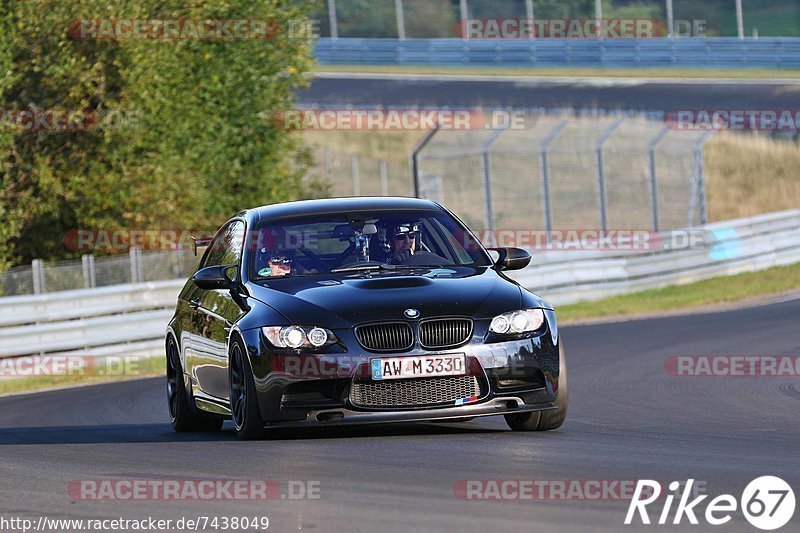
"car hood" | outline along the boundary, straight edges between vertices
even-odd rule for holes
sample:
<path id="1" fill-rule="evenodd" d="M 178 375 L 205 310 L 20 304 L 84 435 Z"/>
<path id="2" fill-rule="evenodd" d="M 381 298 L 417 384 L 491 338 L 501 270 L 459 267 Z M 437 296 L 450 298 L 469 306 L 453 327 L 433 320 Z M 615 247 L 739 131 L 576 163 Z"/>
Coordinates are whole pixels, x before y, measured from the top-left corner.
<path id="1" fill-rule="evenodd" d="M 350 327 L 354 324 L 372 321 L 404 319 L 404 310 L 411 308 L 419 311 L 419 318 L 457 315 L 478 318 L 490 318 L 500 313 L 519 308 L 522 300 L 519 285 L 487 267 L 426 268 L 412 270 L 355 272 L 315 276 L 300 276 L 248 284 L 252 297 L 268 305 L 284 315 L 290 323 L 302 325 L 316 325 L 333 329 Z M 550 306 L 542 300 L 542 307 Z"/>

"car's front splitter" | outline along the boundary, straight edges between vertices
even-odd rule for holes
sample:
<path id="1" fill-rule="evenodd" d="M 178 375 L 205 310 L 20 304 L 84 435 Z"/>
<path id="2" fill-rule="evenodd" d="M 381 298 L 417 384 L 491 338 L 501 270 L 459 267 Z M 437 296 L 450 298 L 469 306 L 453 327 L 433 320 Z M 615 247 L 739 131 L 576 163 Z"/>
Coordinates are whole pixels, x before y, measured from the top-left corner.
<path id="1" fill-rule="evenodd" d="M 373 424 L 451 420 L 476 417 L 526 412 L 551 410 L 557 407 L 551 402 L 528 404 L 519 396 L 510 395 L 496 398 L 480 403 L 460 406 L 420 410 L 400 410 L 366 411 L 341 408 L 314 410 L 310 411 L 305 419 L 301 420 L 277 421 L 269 423 L 266 427 L 295 427 Z"/>

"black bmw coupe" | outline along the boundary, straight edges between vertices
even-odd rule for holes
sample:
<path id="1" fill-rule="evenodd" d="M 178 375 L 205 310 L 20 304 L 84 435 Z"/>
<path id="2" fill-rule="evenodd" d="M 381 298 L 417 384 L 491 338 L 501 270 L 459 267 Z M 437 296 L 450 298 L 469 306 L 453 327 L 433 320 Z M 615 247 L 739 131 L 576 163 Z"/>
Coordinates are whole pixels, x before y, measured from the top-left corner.
<path id="1" fill-rule="evenodd" d="M 231 419 L 240 438 L 260 438 L 271 427 L 355 424 L 464 419 L 502 414 L 513 431 L 551 430 L 563 425 L 568 403 L 566 360 L 552 305 L 507 277 L 503 272 L 527 267 L 531 257 L 526 251 L 515 248 L 486 249 L 457 217 L 436 202 L 421 199 L 380 197 L 313 200 L 278 204 L 242 211 L 225 223 L 207 245 L 196 273 L 183 287 L 166 333 L 167 387 L 171 423 L 176 431 L 219 430 L 224 419 Z"/>

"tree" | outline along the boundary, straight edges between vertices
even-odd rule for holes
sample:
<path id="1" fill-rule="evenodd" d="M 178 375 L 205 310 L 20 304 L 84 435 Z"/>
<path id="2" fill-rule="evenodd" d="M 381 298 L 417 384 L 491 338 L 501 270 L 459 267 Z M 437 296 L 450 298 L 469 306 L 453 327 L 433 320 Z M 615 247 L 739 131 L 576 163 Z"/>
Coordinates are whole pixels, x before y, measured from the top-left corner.
<path id="1" fill-rule="evenodd" d="M 0 68 L 9 75 L 0 77 L 0 99 L 7 118 L 24 110 L 55 110 L 66 114 L 85 113 L 90 127 L 63 132 L 10 127 L 0 128 L 0 149 L 3 155 L 0 171 L 0 266 L 26 262 L 35 257 L 53 259 L 73 256 L 64 244 L 64 234 L 75 227 L 99 229 L 164 228 L 214 228 L 239 209 L 308 195 L 301 182 L 308 160 L 296 134 L 277 127 L 269 118 L 272 111 L 292 108 L 294 88 L 305 85 L 304 75 L 312 65 L 311 40 L 300 33 L 308 6 L 303 2 L 284 0 L 208 0 L 190 5 L 180 0 L 83 0 L 68 3 L 57 0 L 29 0 L 0 8 Z M 151 20 L 236 19 L 270 19 L 268 39 L 181 39 L 159 40 L 76 39 L 77 19 L 124 19 Z"/>

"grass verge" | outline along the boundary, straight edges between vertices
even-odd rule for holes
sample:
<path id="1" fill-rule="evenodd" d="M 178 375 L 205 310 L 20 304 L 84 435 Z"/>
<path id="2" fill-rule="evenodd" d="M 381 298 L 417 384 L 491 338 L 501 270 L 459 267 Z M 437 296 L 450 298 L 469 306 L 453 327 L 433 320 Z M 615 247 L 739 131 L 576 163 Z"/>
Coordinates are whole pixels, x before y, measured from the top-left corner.
<path id="1" fill-rule="evenodd" d="M 696 308 L 710 305 L 734 302 L 755 297 L 766 297 L 800 289 L 800 263 L 791 266 L 770 268 L 762 271 L 714 278 L 690 284 L 649 290 L 592 301 L 557 307 L 556 311 L 559 319 L 568 321 L 609 316 L 630 316 Z"/>
<path id="2" fill-rule="evenodd" d="M 751 135 L 722 134 L 713 138 L 705 147 L 706 184 L 709 220 L 713 222 L 752 216 L 769 212 L 798 208 L 800 204 L 800 143 L 782 141 Z"/>
<path id="3" fill-rule="evenodd" d="M 676 78 L 685 79 L 702 78 L 735 79 L 800 79 L 800 70 L 796 69 L 694 69 L 672 68 L 649 68 L 623 69 L 579 67 L 545 68 L 523 67 L 457 67 L 423 66 L 359 65 L 317 65 L 315 72 L 346 73 L 429 74 L 438 75 L 505 76 L 547 77 L 591 77 L 620 78 Z"/>
<path id="4" fill-rule="evenodd" d="M 122 368 L 111 368 L 121 366 L 107 364 L 89 365 L 74 374 L 66 375 L 46 375 L 4 379 L 0 380 L 0 395 L 19 393 L 97 383 L 123 381 L 145 377 L 164 376 L 166 372 L 164 358 L 159 356 L 136 359 L 125 359 Z M 0 369 L 5 361 L 13 361 L 9 359 L 0 361 Z"/>

